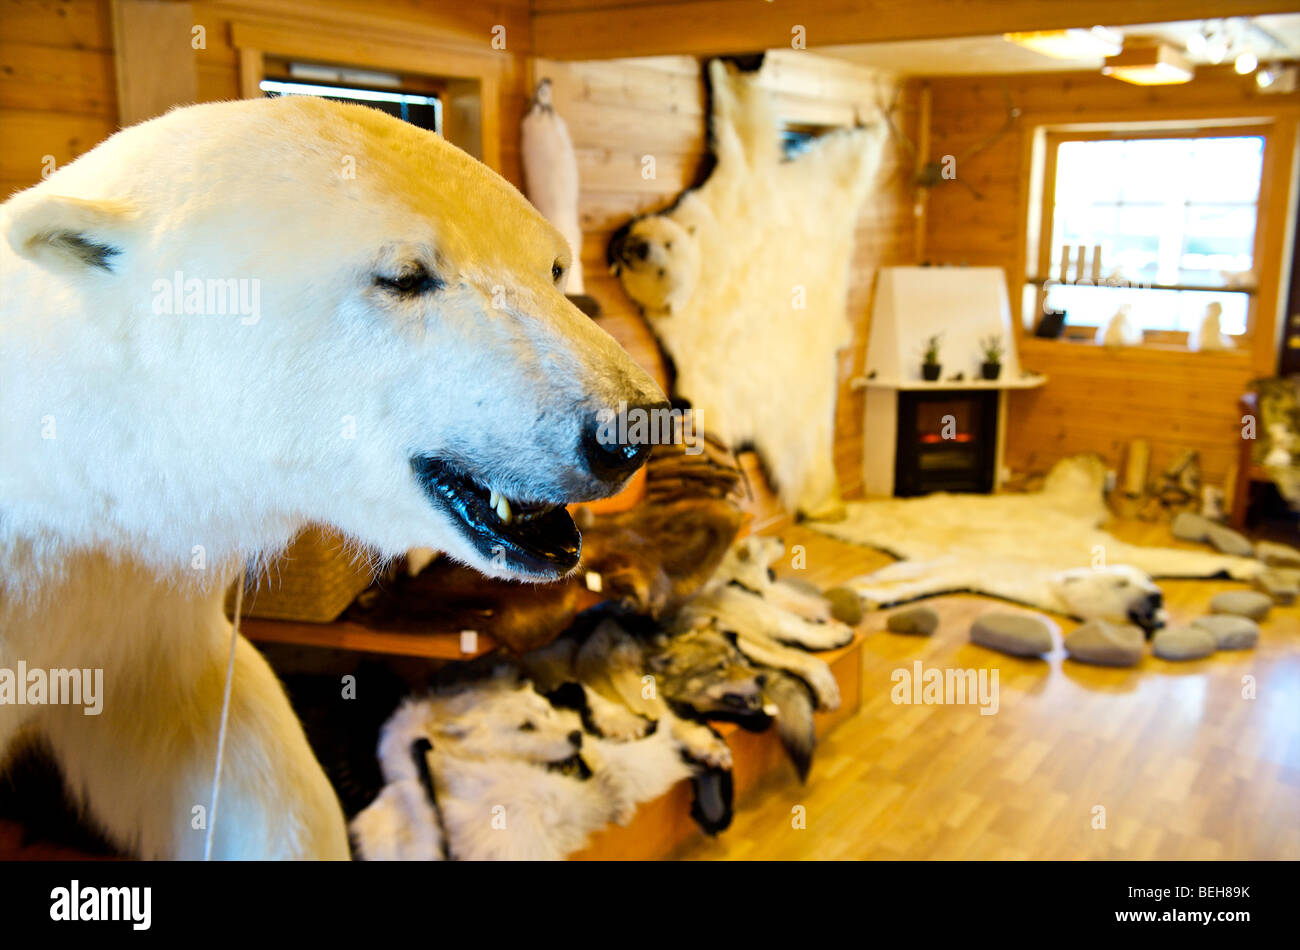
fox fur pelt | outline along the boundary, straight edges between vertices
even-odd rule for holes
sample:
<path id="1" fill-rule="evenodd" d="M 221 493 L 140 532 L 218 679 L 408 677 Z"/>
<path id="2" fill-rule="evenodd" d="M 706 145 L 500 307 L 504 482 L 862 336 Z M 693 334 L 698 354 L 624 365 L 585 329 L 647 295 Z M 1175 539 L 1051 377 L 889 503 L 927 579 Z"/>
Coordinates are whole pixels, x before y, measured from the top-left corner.
<path id="1" fill-rule="evenodd" d="M 636 219 L 614 235 L 608 250 L 609 263 L 630 296 L 640 305 L 675 368 L 675 393 L 702 413 L 702 422 L 732 446 L 754 445 L 785 506 L 811 516 L 825 516 L 839 508 L 832 444 L 837 377 L 836 352 L 851 341 L 846 309 L 848 273 L 858 212 L 876 176 L 886 138 L 883 125 L 830 132 L 787 161 L 782 155 L 777 114 L 760 74 L 744 74 L 718 59 L 707 66 L 712 95 L 711 144 L 717 164 L 703 185 L 685 193 L 666 211 Z"/>

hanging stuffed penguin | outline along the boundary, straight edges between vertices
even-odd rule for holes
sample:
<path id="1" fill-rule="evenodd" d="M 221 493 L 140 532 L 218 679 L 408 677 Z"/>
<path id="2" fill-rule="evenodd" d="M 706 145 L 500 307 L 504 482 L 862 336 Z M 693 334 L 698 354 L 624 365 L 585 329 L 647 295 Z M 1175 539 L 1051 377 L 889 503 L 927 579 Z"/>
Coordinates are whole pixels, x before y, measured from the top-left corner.
<path id="1" fill-rule="evenodd" d="M 565 292 L 571 297 L 581 297 L 585 294 L 581 261 L 582 237 L 578 214 L 579 183 L 576 157 L 566 123 L 553 107 L 551 99 L 551 80 L 545 78 L 537 85 L 530 108 L 521 121 L 521 148 L 526 196 L 548 221 L 557 227 L 570 245 L 573 260 Z"/>

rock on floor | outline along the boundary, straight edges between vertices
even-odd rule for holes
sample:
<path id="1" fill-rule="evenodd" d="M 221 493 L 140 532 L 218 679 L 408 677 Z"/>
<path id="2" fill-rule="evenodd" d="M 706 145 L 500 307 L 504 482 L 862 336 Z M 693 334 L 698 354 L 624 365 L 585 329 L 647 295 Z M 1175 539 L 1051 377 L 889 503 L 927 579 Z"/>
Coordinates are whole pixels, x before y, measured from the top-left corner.
<path id="1" fill-rule="evenodd" d="M 1244 557 L 1252 557 L 1254 549 L 1250 541 L 1241 534 L 1226 526 L 1211 524 L 1207 532 L 1209 542 L 1220 551 L 1227 554 Z"/>
<path id="2" fill-rule="evenodd" d="M 1216 614 L 1194 620 L 1192 625 L 1209 631 L 1215 638 L 1219 650 L 1237 650 L 1254 648 L 1258 640 L 1260 630 L 1257 624 L 1249 618 L 1231 614 Z"/>
<path id="3" fill-rule="evenodd" d="M 1300 569 L 1286 568 L 1269 568 L 1252 578 L 1252 585 L 1257 590 L 1267 595 L 1277 604 L 1288 605 L 1295 603 L 1300 594 Z"/>
<path id="4" fill-rule="evenodd" d="M 1230 591 L 1215 595 L 1210 602 L 1210 611 L 1214 614 L 1231 614 L 1247 617 L 1258 622 L 1264 619 L 1274 603 L 1268 595 L 1254 591 Z"/>
<path id="5" fill-rule="evenodd" d="M 1081 625 L 1065 637 L 1064 644 L 1070 658 L 1080 662 L 1108 666 L 1134 666 L 1140 661 L 1144 653 L 1145 639 L 1142 630 L 1136 626 L 1114 624 L 1099 620 L 1093 620 Z"/>
<path id="6" fill-rule="evenodd" d="M 1199 659 L 1213 654 L 1217 648 L 1217 642 L 1214 634 L 1205 628 L 1192 625 L 1181 625 L 1161 629 L 1156 634 L 1152 642 L 1153 654 L 1167 660 L 1178 661 Z"/>
<path id="7" fill-rule="evenodd" d="M 1050 651 L 1054 645 L 1048 621 L 1043 618 L 1031 615 L 999 612 L 990 612 L 979 617 L 971 627 L 970 636 L 974 643 L 1016 656 L 1037 656 Z"/>
<path id="8" fill-rule="evenodd" d="M 1194 542 L 1205 542 L 1208 537 L 1209 529 L 1216 525 L 1213 521 L 1193 512 L 1184 511 L 1178 514 L 1171 523 L 1171 530 L 1174 536 L 1179 539 Z"/>
<path id="9" fill-rule="evenodd" d="M 890 615 L 887 620 L 887 628 L 890 632 L 927 636 L 933 634 L 939 623 L 939 616 L 933 608 L 928 606 L 918 606 L 898 611 Z"/>
<path id="10" fill-rule="evenodd" d="M 831 613 L 833 618 L 850 626 L 855 626 L 862 621 L 863 613 L 861 599 L 857 593 L 849 588 L 840 586 L 828 589 L 823 596 L 831 603 Z"/>
<path id="11" fill-rule="evenodd" d="M 1279 567 L 1300 568 L 1300 550 L 1284 544 L 1268 541 L 1259 541 L 1255 546 L 1255 556 L 1270 566 Z"/>

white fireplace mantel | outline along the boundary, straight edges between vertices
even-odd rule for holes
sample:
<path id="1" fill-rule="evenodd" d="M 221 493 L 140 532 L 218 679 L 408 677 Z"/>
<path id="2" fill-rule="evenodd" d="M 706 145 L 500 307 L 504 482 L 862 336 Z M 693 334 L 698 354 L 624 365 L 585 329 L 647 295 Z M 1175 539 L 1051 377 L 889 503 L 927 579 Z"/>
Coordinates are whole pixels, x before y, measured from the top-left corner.
<path id="1" fill-rule="evenodd" d="M 900 392 L 960 392 L 993 390 L 999 392 L 993 480 L 995 488 L 1002 482 L 1008 391 L 1034 389 L 1047 383 L 1047 376 L 1021 372 L 1003 270 L 995 267 L 893 267 L 880 269 L 865 364 L 867 375 L 852 380 L 852 387 L 866 390 L 864 430 L 863 484 L 868 496 L 894 495 Z M 992 335 L 1000 336 L 1004 351 L 999 379 L 987 380 L 982 377 L 980 341 Z M 941 379 L 925 381 L 920 374 L 926 340 L 935 335 L 940 336 Z"/>

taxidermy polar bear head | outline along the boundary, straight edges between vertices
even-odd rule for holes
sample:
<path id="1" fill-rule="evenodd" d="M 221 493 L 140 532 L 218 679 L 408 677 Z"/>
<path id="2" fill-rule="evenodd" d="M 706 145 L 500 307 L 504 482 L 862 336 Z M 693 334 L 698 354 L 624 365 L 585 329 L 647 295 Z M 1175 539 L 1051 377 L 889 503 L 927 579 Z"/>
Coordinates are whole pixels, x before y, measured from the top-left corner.
<path id="1" fill-rule="evenodd" d="M 433 547 L 496 576 L 554 578 L 576 566 L 581 540 L 563 505 L 613 494 L 644 459 L 648 445 L 607 444 L 596 415 L 658 404 L 664 399 L 651 378 L 563 296 L 571 256 L 564 238 L 503 179 L 443 139 L 371 109 L 300 96 L 187 107 L 122 132 L 0 207 L 2 300 L 0 424 L 0 546 L 38 548 L 53 556 L 77 546 L 127 553 L 162 571 L 187 566 L 197 548 L 223 563 L 280 547 L 307 521 L 329 523 L 388 557 L 418 546 Z"/>
<path id="2" fill-rule="evenodd" d="M 1141 627 L 1149 637 L 1165 623 L 1166 615 L 1161 591 L 1145 573 L 1131 566 L 1120 565 L 1097 568 L 1081 568 L 1063 571 L 1053 576 L 1052 583 L 1055 592 L 1065 605 L 1068 613 L 1086 620 L 1098 619 L 1118 623 L 1129 623 Z"/>
<path id="3" fill-rule="evenodd" d="M 699 279 L 700 251 L 693 226 L 680 223 L 672 217 L 660 214 L 638 218 L 618 230 L 612 237 L 607 248 L 607 259 L 613 274 L 619 277 L 627 294 L 650 315 L 668 315 L 681 310 L 691 298 Z"/>

